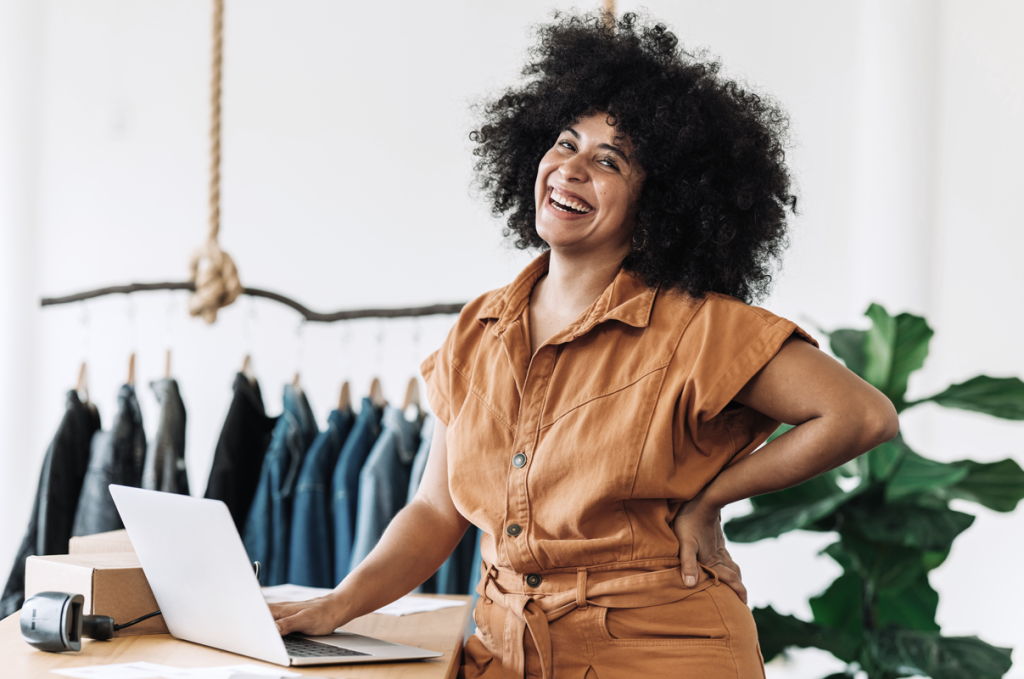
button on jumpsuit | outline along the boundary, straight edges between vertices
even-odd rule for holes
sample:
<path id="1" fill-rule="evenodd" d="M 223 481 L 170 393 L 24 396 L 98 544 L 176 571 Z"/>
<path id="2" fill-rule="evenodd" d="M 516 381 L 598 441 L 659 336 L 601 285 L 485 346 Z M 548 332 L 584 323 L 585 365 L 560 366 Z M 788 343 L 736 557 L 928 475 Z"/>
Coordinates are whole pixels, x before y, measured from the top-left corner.
<path id="1" fill-rule="evenodd" d="M 737 393 L 777 352 L 791 334 L 815 342 L 793 323 L 728 296 L 710 293 L 700 300 L 680 292 L 651 288 L 623 269 L 587 311 L 530 355 L 528 303 L 534 285 L 548 270 L 547 252 L 528 266 L 511 285 L 482 296 L 466 306 L 443 345 L 422 366 L 432 409 L 447 426 L 449 488 L 457 510 L 482 530 L 483 571 L 475 616 L 478 631 L 467 641 L 460 675 L 467 679 L 691 677 L 704 679 L 765 677 L 751 612 L 713 570 L 705 568 L 695 589 L 682 585 L 678 542 L 670 525 L 681 503 L 693 497 L 724 467 L 757 449 L 779 423 L 732 400 Z"/>

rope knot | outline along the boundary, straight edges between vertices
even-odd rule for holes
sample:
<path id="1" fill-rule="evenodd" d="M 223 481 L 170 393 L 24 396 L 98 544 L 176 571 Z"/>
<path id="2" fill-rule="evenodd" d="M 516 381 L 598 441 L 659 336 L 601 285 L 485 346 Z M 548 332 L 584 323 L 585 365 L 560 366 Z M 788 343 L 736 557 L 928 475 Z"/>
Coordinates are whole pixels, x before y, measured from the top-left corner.
<path id="1" fill-rule="evenodd" d="M 195 283 L 195 291 L 189 299 L 189 311 L 192 316 L 201 316 L 208 324 L 215 322 L 218 310 L 231 304 L 244 290 L 239 280 L 237 269 L 231 257 L 221 249 L 216 239 L 211 239 L 194 251 L 190 260 L 190 280 Z"/>

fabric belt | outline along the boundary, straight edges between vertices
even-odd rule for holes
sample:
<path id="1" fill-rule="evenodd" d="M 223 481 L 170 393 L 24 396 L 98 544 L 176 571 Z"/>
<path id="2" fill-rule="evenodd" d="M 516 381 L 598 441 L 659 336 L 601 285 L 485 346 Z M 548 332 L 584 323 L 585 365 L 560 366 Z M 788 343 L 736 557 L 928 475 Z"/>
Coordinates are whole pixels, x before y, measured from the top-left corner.
<path id="1" fill-rule="evenodd" d="M 521 590 L 524 575 L 484 562 L 482 579 L 478 590 L 488 603 L 497 602 L 506 610 L 505 633 L 502 642 L 502 679 L 522 679 L 525 675 L 524 635 L 528 630 L 540 656 L 543 679 L 553 679 L 552 648 L 549 623 L 575 610 L 585 609 L 591 605 L 607 608 L 641 608 L 672 603 L 719 584 L 718 576 L 712 569 L 701 566 L 705 574 L 694 588 L 684 587 L 679 565 L 658 570 L 642 570 L 626 566 L 619 572 L 628 573 L 617 577 L 616 570 L 578 568 L 575 573 L 563 572 L 543 575 L 546 590 L 565 584 L 565 588 L 555 592 L 519 593 L 511 590 Z M 575 588 L 570 582 L 575 579 Z"/>

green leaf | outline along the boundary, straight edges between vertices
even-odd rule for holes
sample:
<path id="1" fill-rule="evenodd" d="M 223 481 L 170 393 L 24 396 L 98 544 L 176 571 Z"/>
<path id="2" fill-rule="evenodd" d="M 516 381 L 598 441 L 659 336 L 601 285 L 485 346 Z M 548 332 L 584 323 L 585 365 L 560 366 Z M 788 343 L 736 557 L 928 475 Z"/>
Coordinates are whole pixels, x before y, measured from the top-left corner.
<path id="1" fill-rule="evenodd" d="M 945 464 L 922 457 L 908 448 L 898 468 L 889 480 L 886 486 L 885 497 L 888 502 L 952 486 L 963 480 L 969 473 L 968 466 L 962 463 Z"/>
<path id="2" fill-rule="evenodd" d="M 869 499 L 841 507 L 839 519 L 844 531 L 850 531 L 869 541 L 897 545 L 924 550 L 947 551 L 956 537 L 973 523 L 974 516 L 948 509 L 935 509 L 908 504 L 873 504 L 877 500 Z"/>
<path id="3" fill-rule="evenodd" d="M 841 493 L 819 500 L 795 504 L 764 505 L 756 508 L 752 513 L 730 520 L 725 526 L 725 533 L 728 539 L 738 542 L 752 542 L 771 537 L 776 537 L 789 531 L 806 528 L 817 521 L 832 514 L 838 507 L 850 500 L 852 495 Z"/>
<path id="4" fill-rule="evenodd" d="M 985 464 L 968 460 L 961 462 L 967 470 L 966 477 L 947 490 L 950 496 L 973 501 L 996 511 L 1005 512 L 1013 511 L 1020 500 L 1024 498 L 1024 471 L 1013 459 L 1006 459 L 998 462 Z"/>
<path id="5" fill-rule="evenodd" d="M 851 662 L 859 654 L 862 641 L 860 636 L 851 637 L 836 630 L 828 629 L 816 624 L 803 621 L 793 616 L 782 615 L 770 607 L 753 609 L 753 614 L 758 630 L 758 640 L 765 662 L 769 661 L 789 647 L 809 647 L 820 648 L 847 662 Z"/>
<path id="6" fill-rule="evenodd" d="M 901 312 L 896 318 L 896 329 L 897 333 L 891 373 L 888 386 L 887 395 L 896 403 L 901 403 L 906 392 L 910 374 L 922 367 L 929 352 L 929 344 L 934 332 L 928 325 L 924 318 Z"/>
<path id="7" fill-rule="evenodd" d="M 923 554 L 934 554 L 895 545 L 869 542 L 849 533 L 841 535 L 840 541 L 826 547 L 823 551 L 837 561 L 845 570 L 854 572 L 862 578 L 874 582 L 876 587 L 885 589 L 891 593 L 896 593 L 913 582 L 915 578 L 929 570 Z"/>
<path id="8" fill-rule="evenodd" d="M 997 378 L 981 375 L 962 383 L 953 385 L 940 393 L 908 404 L 908 406 L 930 401 L 946 407 L 979 412 L 1005 419 L 1016 420 L 1024 420 L 1024 383 L 1017 377 Z"/>
<path id="9" fill-rule="evenodd" d="M 751 501 L 755 508 L 793 505 L 811 502 L 843 494 L 844 492 L 835 481 L 836 472 L 830 471 L 789 488 L 751 498 Z"/>
<path id="10" fill-rule="evenodd" d="M 809 600 L 815 623 L 838 631 L 850 638 L 860 639 L 863 634 L 863 608 L 862 604 L 863 590 L 863 581 L 856 573 L 846 572 L 840 576 L 821 594 Z M 842 657 L 841 659 L 851 662 L 853 658 Z"/>
<path id="11" fill-rule="evenodd" d="M 931 632 L 938 632 L 940 628 L 935 621 L 939 595 L 931 586 L 926 572 L 922 568 L 910 582 L 900 583 L 899 588 L 878 588 L 876 599 L 876 624 L 879 628 L 898 627 Z"/>
<path id="12" fill-rule="evenodd" d="M 766 443 L 770 442 L 774 440 L 783 434 L 790 430 L 794 428 L 794 425 L 787 424 L 783 423 L 772 433 L 766 441 Z"/>
<path id="13" fill-rule="evenodd" d="M 829 333 L 830 345 L 833 354 L 842 360 L 848 369 L 863 378 L 866 364 L 866 356 L 864 346 L 867 332 L 853 329 L 839 329 Z"/>
<path id="14" fill-rule="evenodd" d="M 896 337 L 896 322 L 882 306 L 872 303 L 865 314 L 872 320 L 873 326 L 866 334 L 864 347 L 866 360 L 864 379 L 883 392 L 887 389 L 892 371 L 894 348 Z"/>
<path id="15" fill-rule="evenodd" d="M 901 434 L 897 434 L 895 438 L 876 447 L 866 453 L 867 465 L 871 478 L 880 481 L 887 481 L 896 471 L 904 457 L 912 453 L 911 449 L 903 442 Z"/>
<path id="16" fill-rule="evenodd" d="M 873 327 L 867 331 L 864 344 L 866 360 L 864 374 L 866 380 L 890 398 L 898 410 L 904 409 L 906 404 L 903 398 L 906 392 L 909 374 L 922 367 L 928 352 L 928 345 L 934 332 L 927 324 L 924 318 L 905 313 L 892 317 L 879 304 L 872 304 L 866 313 L 873 323 Z"/>
<path id="17" fill-rule="evenodd" d="M 948 550 L 938 550 L 934 551 L 926 551 L 922 553 L 922 562 L 925 569 L 929 571 L 936 568 L 945 562 L 949 554 Z"/>
<path id="18" fill-rule="evenodd" d="M 868 647 L 869 652 L 882 665 L 891 671 L 907 674 L 920 674 L 936 679 L 999 679 L 1008 672 L 1012 664 L 1011 655 L 1012 649 L 992 646 L 975 637 L 943 637 L 938 634 L 909 630 L 883 630 L 873 634 Z"/>

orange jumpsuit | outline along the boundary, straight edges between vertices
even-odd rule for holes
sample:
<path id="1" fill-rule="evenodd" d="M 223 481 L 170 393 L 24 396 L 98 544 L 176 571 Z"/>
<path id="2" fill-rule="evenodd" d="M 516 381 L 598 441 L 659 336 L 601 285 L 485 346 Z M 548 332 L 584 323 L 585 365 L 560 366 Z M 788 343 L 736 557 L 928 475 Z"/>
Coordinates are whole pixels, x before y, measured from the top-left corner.
<path id="1" fill-rule="evenodd" d="M 449 491 L 459 512 L 482 530 L 483 573 L 475 616 L 478 628 L 466 645 L 461 675 L 467 679 L 680 677 L 748 679 L 764 677 L 752 613 L 708 568 L 693 590 L 681 584 L 678 542 L 670 525 L 680 504 L 697 494 L 723 467 L 755 450 L 779 423 L 731 400 L 776 353 L 791 334 L 814 341 L 791 322 L 727 296 L 711 293 L 699 300 L 679 292 L 652 288 L 623 270 L 585 313 L 530 355 L 528 303 L 534 284 L 547 272 L 547 253 L 530 264 L 509 286 L 483 295 L 466 306 L 442 347 L 424 362 L 422 369 L 433 411 L 447 426 Z"/>

